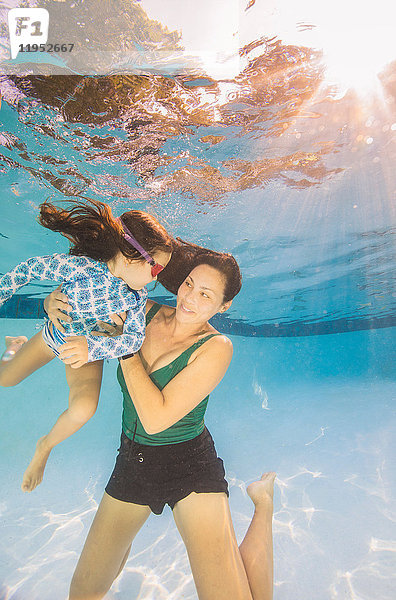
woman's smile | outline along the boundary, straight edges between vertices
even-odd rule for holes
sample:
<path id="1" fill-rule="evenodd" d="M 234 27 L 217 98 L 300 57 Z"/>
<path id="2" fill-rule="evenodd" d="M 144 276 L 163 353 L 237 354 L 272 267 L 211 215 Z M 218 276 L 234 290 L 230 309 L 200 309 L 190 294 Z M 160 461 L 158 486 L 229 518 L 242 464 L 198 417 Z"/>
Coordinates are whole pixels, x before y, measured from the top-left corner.
<path id="1" fill-rule="evenodd" d="M 192 314 L 195 312 L 191 309 L 187 308 L 184 304 L 185 303 L 181 303 L 179 306 L 180 310 L 186 314 Z"/>

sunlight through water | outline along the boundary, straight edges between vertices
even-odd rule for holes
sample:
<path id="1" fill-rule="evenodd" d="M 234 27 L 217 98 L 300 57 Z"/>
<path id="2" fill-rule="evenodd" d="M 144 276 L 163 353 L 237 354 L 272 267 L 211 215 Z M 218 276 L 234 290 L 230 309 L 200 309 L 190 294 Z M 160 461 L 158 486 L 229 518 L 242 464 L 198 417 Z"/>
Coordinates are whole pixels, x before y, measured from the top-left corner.
<path id="1" fill-rule="evenodd" d="M 36 218 L 39 204 L 49 198 L 56 203 L 82 197 L 106 201 L 117 216 L 133 207 L 153 213 L 174 236 L 233 254 L 242 268 L 243 288 L 226 313 L 214 317 L 212 324 L 231 338 L 235 353 L 228 372 L 211 396 L 205 420 L 224 463 L 230 488 L 230 505 L 238 543 L 242 541 L 255 510 L 245 488 L 267 470 L 277 471 L 274 505 L 275 600 L 393 600 L 395 585 L 394 437 L 396 296 L 396 89 L 395 2 L 335 0 L 327 4 L 312 0 L 206 0 L 196 3 L 179 0 L 40 0 L 23 2 L 49 8 L 51 28 L 48 41 L 73 40 L 77 52 L 58 57 L 57 72 L 30 62 L 27 76 L 4 67 L 0 74 L 0 188 L 1 192 L 0 273 L 4 273 L 27 257 L 68 251 L 68 240 L 39 226 Z M 0 539 L 0 600 L 66 600 L 70 580 L 115 459 L 121 427 L 121 399 L 113 361 L 106 362 L 99 406 L 93 419 L 52 453 L 42 484 L 31 494 L 22 494 L 19 483 L 37 441 L 67 404 L 68 391 L 61 362 L 54 361 L 15 387 L 1 388 L 0 472 L 2 535 Z M 198 600 L 186 552 L 168 506 L 161 517 L 151 516 L 137 536 L 124 570 L 107 596 L 111 600 Z M 43 299 L 56 285 L 36 279 L 0 308 L 0 335 L 34 335 L 43 325 Z M 10 55 L 5 25 L 7 10 L 20 2 L 9 0 L 0 3 L 0 61 Z M 174 297 L 158 284 L 148 292 L 156 301 L 174 303 Z"/>

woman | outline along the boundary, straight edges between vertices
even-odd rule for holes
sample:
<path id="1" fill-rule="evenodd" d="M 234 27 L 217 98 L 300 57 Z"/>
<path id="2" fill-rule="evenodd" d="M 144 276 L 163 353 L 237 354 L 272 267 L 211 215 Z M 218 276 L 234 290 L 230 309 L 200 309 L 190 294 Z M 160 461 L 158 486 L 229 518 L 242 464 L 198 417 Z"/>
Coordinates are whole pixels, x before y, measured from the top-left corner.
<path id="1" fill-rule="evenodd" d="M 228 502 L 228 488 L 221 459 L 217 457 L 211 436 L 204 426 L 203 418 L 209 394 L 223 378 L 232 357 L 232 345 L 230 340 L 215 330 L 207 321 L 217 313 L 226 311 L 241 287 L 240 274 L 235 259 L 229 255 L 207 251 L 194 259 L 196 263 L 178 289 L 176 308 L 148 301 L 146 336 L 139 354 L 129 355 L 120 360 L 118 375 L 124 397 L 123 432 L 117 462 L 92 525 L 71 583 L 70 600 L 96 600 L 104 597 L 115 579 L 121 572 L 130 552 L 132 541 L 151 513 L 160 514 L 166 502 L 171 506 L 176 524 L 186 546 L 198 596 L 202 600 L 270 600 L 272 596 L 272 525 L 274 473 L 265 473 L 261 480 L 251 484 L 247 491 L 255 505 L 255 514 L 244 539 L 238 549 Z M 63 317 L 58 309 L 67 310 L 64 296 L 55 291 L 45 308 L 54 322 Z"/>

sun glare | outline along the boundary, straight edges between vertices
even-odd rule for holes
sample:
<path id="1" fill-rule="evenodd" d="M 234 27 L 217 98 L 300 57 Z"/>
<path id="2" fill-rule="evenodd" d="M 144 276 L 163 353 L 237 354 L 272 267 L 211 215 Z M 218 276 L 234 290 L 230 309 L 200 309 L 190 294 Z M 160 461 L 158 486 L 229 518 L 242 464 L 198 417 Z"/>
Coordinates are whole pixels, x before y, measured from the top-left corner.
<path id="1" fill-rule="evenodd" d="M 361 93 L 367 93 L 374 92 L 378 84 L 378 75 L 389 62 L 396 59 L 396 49 L 394 33 L 394 19 L 391 18 L 390 11 L 381 11 L 381 4 L 370 4 L 370 9 L 362 2 L 358 8 L 355 3 L 344 2 L 344 7 L 342 11 L 335 11 L 330 19 L 322 22 L 318 27 L 318 36 L 323 48 L 327 82 L 335 84 L 342 89 L 352 88 Z"/>
<path id="2" fill-rule="evenodd" d="M 353 87 L 359 93 L 374 93 L 379 83 L 378 75 L 388 63 L 396 59 L 396 46 L 395 41 L 396 3 L 392 0 L 332 0 L 328 2 L 318 2 L 318 0 L 286 0 L 282 4 L 275 0 L 266 0 L 265 3 L 255 3 L 247 14 L 248 21 L 243 32 L 243 40 L 245 44 L 264 35 L 269 37 L 276 36 L 282 43 L 308 47 L 322 51 L 326 83 L 336 86 L 341 93 Z"/>

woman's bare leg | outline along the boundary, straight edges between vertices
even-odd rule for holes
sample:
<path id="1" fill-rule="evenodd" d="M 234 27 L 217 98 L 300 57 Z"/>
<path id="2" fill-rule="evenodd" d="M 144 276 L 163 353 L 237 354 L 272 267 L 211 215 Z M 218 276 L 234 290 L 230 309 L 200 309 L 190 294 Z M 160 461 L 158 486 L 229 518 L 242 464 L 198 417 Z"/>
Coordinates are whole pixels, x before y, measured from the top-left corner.
<path id="1" fill-rule="evenodd" d="M 273 587 L 272 522 L 272 501 L 275 473 L 265 473 L 261 480 L 250 485 L 247 490 L 255 505 L 255 512 L 247 533 L 238 550 L 237 543 L 231 519 L 228 500 L 225 494 L 191 494 L 176 504 L 173 512 L 176 524 L 181 534 L 186 546 L 199 600 L 271 600 Z"/>
<path id="2" fill-rule="evenodd" d="M 142 506 L 117 500 L 104 493 L 103 498 L 90 529 L 71 583 L 69 600 L 99 600 L 103 598 L 122 569 L 127 559 L 132 541 L 151 513 L 149 506 Z"/>
<path id="3" fill-rule="evenodd" d="M 272 600 L 273 594 L 273 552 L 272 529 L 273 503 L 273 492 L 275 473 L 271 472 L 264 474 L 260 480 L 249 485 L 247 491 L 255 505 L 255 512 L 247 532 L 239 548 L 244 564 L 252 594 L 254 600 Z"/>
<path id="4" fill-rule="evenodd" d="M 24 474 L 21 489 L 26 492 L 31 491 L 41 483 L 46 463 L 50 453 L 55 446 L 79 430 L 95 413 L 99 398 L 103 366 L 103 361 L 97 361 L 92 363 L 88 363 L 77 369 L 73 369 L 66 364 L 66 377 L 70 388 L 68 409 L 62 413 L 49 433 L 38 440 L 36 450 L 30 463 Z"/>
<path id="5" fill-rule="evenodd" d="M 231 518 L 228 499 L 225 493 L 197 493 L 193 492 L 175 505 L 173 512 L 175 521 L 186 547 L 199 600 L 252 600 L 249 583 L 237 542 Z"/>
<path id="6" fill-rule="evenodd" d="M 21 346 L 12 359 L 8 361 L 0 361 L 0 385 L 7 387 L 15 386 L 27 377 L 53 359 L 56 356 L 43 340 L 41 330 L 29 340 Z"/>

